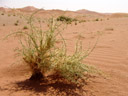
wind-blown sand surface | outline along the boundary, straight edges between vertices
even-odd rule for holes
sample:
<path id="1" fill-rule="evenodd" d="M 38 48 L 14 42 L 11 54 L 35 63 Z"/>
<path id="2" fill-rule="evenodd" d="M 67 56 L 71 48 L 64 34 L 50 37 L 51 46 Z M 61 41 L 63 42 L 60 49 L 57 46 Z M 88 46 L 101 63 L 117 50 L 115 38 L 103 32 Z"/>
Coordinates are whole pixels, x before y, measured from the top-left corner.
<path id="1" fill-rule="evenodd" d="M 19 64 L 19 58 L 16 58 L 15 55 L 14 49 L 19 46 L 19 44 L 17 38 L 15 38 L 11 37 L 6 40 L 1 40 L 1 39 L 7 35 L 11 32 L 14 32 L 18 30 L 18 29 L 22 29 L 26 22 L 17 15 L 15 16 L 12 15 L 10 16 L 7 15 L 12 13 L 7 12 L 3 15 L 0 14 L 0 17 L 0 96 L 65 96 L 61 94 L 63 94 L 67 93 L 67 96 L 128 96 L 128 18 L 127 16 L 119 15 L 116 17 L 116 15 L 102 16 L 104 15 L 98 16 L 103 20 L 97 21 L 93 21 L 98 17 L 97 13 L 95 16 L 94 14 L 90 15 L 86 14 L 86 16 L 80 18 L 84 18 L 88 21 L 87 22 L 79 23 L 76 25 L 74 24 L 68 25 L 66 29 L 62 33 L 68 45 L 68 49 L 71 53 L 74 49 L 73 45 L 74 47 L 75 42 L 80 35 L 83 42 L 83 48 L 86 48 L 85 49 L 89 47 L 89 43 L 93 46 L 98 36 L 97 32 L 100 33 L 100 37 L 97 44 L 95 49 L 91 54 L 91 55 L 84 60 L 83 63 L 88 64 L 95 66 L 104 72 L 107 76 L 106 78 L 105 78 L 98 76 L 90 79 L 85 86 L 83 91 L 84 91 L 82 95 L 81 93 L 83 92 L 72 92 L 73 86 L 68 86 L 56 84 L 47 85 L 43 85 L 43 86 L 37 82 L 31 82 L 25 81 L 30 77 L 30 73 L 28 73 L 28 68 L 26 68 L 23 64 Z M 79 13 L 69 12 L 73 16 L 83 16 Z M 40 13 L 39 16 L 45 17 L 44 14 L 47 14 L 47 10 L 46 12 Z M 18 20 L 19 20 L 19 25 L 15 27 L 14 23 Z M 54 15 L 55 13 L 57 11 L 54 11 Z M 64 14 L 68 15 L 68 12 L 67 13 Z M 5 26 L 2 25 L 5 24 Z"/>

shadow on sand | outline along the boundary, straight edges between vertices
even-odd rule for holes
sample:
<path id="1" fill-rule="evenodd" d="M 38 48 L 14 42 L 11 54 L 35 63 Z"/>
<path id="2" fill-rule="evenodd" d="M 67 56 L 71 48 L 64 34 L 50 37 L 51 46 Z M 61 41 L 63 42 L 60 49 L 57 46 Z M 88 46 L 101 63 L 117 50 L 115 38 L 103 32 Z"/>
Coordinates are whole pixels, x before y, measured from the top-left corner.
<path id="1" fill-rule="evenodd" d="M 69 83 L 69 84 L 62 81 L 56 80 L 58 81 L 48 80 L 43 80 L 37 81 L 33 80 L 35 81 L 30 80 L 26 80 L 24 81 L 16 82 L 15 85 L 16 83 L 16 88 L 15 88 L 16 90 L 14 91 L 26 90 L 34 92 L 32 93 L 37 93 L 35 94 L 41 93 L 45 95 L 48 94 L 52 94 L 49 96 L 85 96 L 82 94 L 87 92 L 87 90 L 83 89 L 82 86 L 77 86 L 79 85 Z"/>

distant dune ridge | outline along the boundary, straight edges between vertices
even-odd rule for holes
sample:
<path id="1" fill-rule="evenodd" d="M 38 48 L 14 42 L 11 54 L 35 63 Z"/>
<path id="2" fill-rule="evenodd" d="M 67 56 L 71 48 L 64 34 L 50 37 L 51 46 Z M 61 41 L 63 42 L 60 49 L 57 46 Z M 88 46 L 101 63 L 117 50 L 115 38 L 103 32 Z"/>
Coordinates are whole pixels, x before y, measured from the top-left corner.
<path id="1" fill-rule="evenodd" d="M 128 16 L 128 13 L 101 13 L 97 12 L 84 9 L 82 9 L 75 11 L 67 11 L 69 10 L 65 11 L 58 9 L 47 10 L 41 9 L 40 13 L 50 13 L 48 12 L 52 13 L 50 12 L 57 14 L 67 14 L 73 16 L 75 16 L 72 14 L 86 14 L 99 16 L 108 15 L 110 16 L 111 14 L 111 17 L 119 17 Z M 0 11 L 5 12 L 10 12 L 14 9 L 18 11 L 25 12 L 32 12 L 38 10 L 38 8 L 31 6 L 25 6 L 27 7 L 19 8 L 8 8 L 0 7 Z"/>
<path id="2" fill-rule="evenodd" d="M 94 11 L 90 11 L 85 9 L 80 9 L 82 10 L 77 10 L 76 12 L 84 14 L 99 14 L 97 15 L 102 14 Z"/>
<path id="3" fill-rule="evenodd" d="M 8 8 L 0 7 L 0 11 L 7 12 L 11 10 L 12 9 Z"/>
<path id="4" fill-rule="evenodd" d="M 39 8 L 36 8 L 32 6 L 26 6 L 28 7 L 20 8 L 17 10 L 24 11 L 34 11 L 38 9 Z"/>

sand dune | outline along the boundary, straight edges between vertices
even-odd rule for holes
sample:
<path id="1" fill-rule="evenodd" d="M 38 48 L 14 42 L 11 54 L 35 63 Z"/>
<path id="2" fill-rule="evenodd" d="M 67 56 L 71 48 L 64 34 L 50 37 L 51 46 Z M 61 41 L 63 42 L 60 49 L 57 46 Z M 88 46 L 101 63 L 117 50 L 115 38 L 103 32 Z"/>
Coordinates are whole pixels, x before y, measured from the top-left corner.
<path id="1" fill-rule="evenodd" d="M 86 14 L 99 15 L 104 15 L 102 14 L 97 12 L 91 11 L 84 9 L 79 10 L 75 11 L 82 14 Z"/>
<path id="2" fill-rule="evenodd" d="M 28 6 L 26 7 L 17 9 L 23 12 L 32 12 L 37 10 L 38 9 L 32 6 Z"/>
<path id="3" fill-rule="evenodd" d="M 113 17 L 117 17 L 115 18 L 122 17 L 128 17 L 128 13 L 114 13 L 110 16 Z"/>
<path id="4" fill-rule="evenodd" d="M 8 8 L 0 7 L 0 11 L 4 12 L 8 12 L 12 9 Z"/>

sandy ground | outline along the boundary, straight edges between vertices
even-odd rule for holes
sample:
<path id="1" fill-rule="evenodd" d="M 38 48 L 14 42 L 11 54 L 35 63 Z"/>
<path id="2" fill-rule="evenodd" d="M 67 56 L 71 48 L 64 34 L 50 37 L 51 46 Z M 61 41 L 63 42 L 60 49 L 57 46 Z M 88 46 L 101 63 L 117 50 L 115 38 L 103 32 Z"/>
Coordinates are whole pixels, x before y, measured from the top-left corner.
<path id="1" fill-rule="evenodd" d="M 65 85 L 61 84 L 49 84 L 51 85 L 44 84 L 42 85 L 38 82 L 29 82 L 26 80 L 30 77 L 30 73 L 28 73 L 28 68 L 26 68 L 20 61 L 19 63 L 19 58 L 16 58 L 13 50 L 17 47 L 19 46 L 18 41 L 16 38 L 11 38 L 11 37 L 6 40 L 0 40 L 0 96 L 64 96 L 66 92 L 67 96 L 128 96 L 128 69 L 127 71 L 128 65 L 128 37 L 127 39 L 128 33 L 128 17 L 119 17 L 118 15 L 118 18 L 109 16 L 108 18 L 102 16 L 102 21 L 94 21 L 96 17 L 92 15 L 87 22 L 79 23 L 77 25 L 73 24 L 72 25 L 68 25 L 66 29 L 64 30 L 63 35 L 68 45 L 68 50 L 72 52 L 74 47 L 74 42 L 80 35 L 83 42 L 83 46 L 86 50 L 87 47 L 88 49 L 89 43 L 93 46 L 98 36 L 97 32 L 100 33 L 100 38 L 96 47 L 92 54 L 83 61 L 83 63 L 88 64 L 95 66 L 104 72 L 107 76 L 106 78 L 98 76 L 90 79 L 85 86 L 83 90 L 77 91 L 71 91 L 74 90 L 74 86 Z M 11 32 L 13 32 L 19 29 L 22 29 L 26 22 L 23 21 L 20 17 L 21 16 L 15 16 L 11 15 L 10 17 L 7 13 L 3 15 L 0 14 L 0 39 L 1 39 Z M 14 23 L 18 20 L 19 20 L 19 25 L 15 27 Z M 5 24 L 5 26 L 2 25 Z"/>

